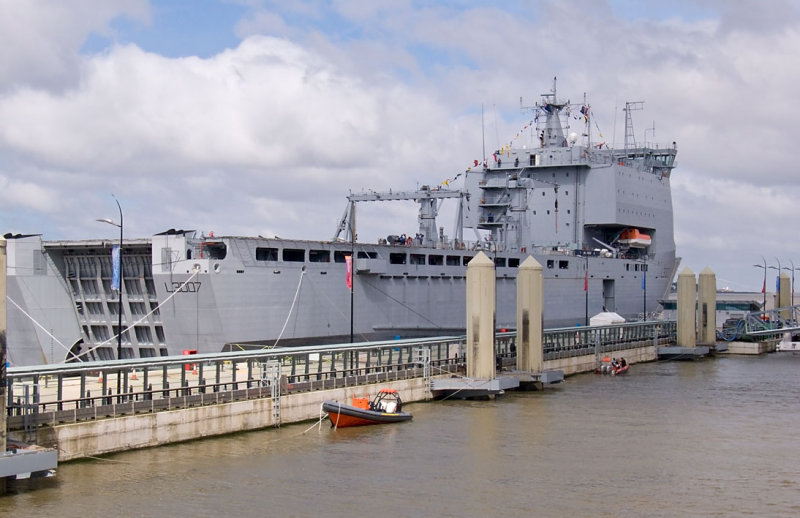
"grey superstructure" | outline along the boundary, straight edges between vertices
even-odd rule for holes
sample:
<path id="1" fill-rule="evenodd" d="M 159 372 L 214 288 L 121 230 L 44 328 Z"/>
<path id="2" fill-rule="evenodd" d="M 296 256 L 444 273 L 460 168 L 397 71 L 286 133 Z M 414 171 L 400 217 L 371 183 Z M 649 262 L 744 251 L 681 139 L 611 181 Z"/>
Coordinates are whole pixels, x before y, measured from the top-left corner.
<path id="1" fill-rule="evenodd" d="M 463 190 L 425 187 L 409 192 L 351 194 L 332 241 L 316 241 L 204 235 L 195 231 L 169 230 L 149 238 L 123 242 L 123 357 L 140 357 L 179 354 L 185 349 L 205 352 L 270 345 L 348 341 L 350 337 L 350 292 L 346 284 L 346 257 L 353 253 L 353 325 L 356 340 L 464 333 L 466 264 L 480 249 L 495 260 L 497 268 L 497 327 L 515 327 L 515 278 L 518 265 L 530 254 L 543 266 L 545 278 L 545 327 L 573 326 L 605 308 L 633 319 L 658 309 L 658 300 L 664 299 L 678 266 L 674 245 L 670 179 L 677 147 L 639 146 L 634 142 L 629 103 L 626 107 L 626 142 L 621 150 L 590 140 L 590 106 L 559 101 L 554 88 L 534 108 L 535 118 L 526 129 L 533 132 L 535 146 L 507 145 L 465 172 Z M 111 289 L 111 240 L 43 241 L 39 235 L 8 235 L 8 356 L 13 365 L 49 363 L 81 358 L 110 359 L 116 358 L 117 292 Z M 389 236 L 376 244 L 352 243 L 357 203 L 414 199 L 420 204 L 419 231 L 415 236 Z M 450 197 L 458 205 L 459 223 L 450 237 L 435 223 L 440 204 Z M 564 133 L 564 122 L 579 120 L 587 128 L 581 135 Z"/>

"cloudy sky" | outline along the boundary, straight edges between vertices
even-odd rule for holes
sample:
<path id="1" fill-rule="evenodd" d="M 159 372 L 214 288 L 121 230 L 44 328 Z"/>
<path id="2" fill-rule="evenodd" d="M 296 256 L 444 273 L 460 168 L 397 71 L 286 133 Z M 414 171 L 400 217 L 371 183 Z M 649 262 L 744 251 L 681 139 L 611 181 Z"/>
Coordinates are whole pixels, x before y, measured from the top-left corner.
<path id="1" fill-rule="evenodd" d="M 644 101 L 644 111 L 633 112 L 637 139 L 678 145 L 678 166 L 672 177 L 677 252 L 696 274 L 707 265 L 717 273 L 718 286 L 760 292 L 763 272 L 754 263 L 800 267 L 798 160 L 794 156 L 800 62 L 800 3 L 795 0 L 708 0 L 436 1 L 104 0 L 0 1 L 0 232 L 41 233 L 47 239 L 114 238 L 117 230 L 94 220 L 119 217 L 112 193 L 123 207 L 126 237 L 144 237 L 171 228 L 188 228 L 228 235 L 257 235 L 315 239 L 331 239 L 350 190 L 410 190 L 457 175 L 481 155 L 481 106 L 484 111 L 487 146 L 509 141 L 531 116 L 519 107 L 533 104 L 557 76 L 560 96 L 579 101 L 586 92 L 605 140 L 622 143 L 624 101 Z M 362 206 L 358 237 L 370 242 L 389 233 L 416 232 L 416 209 L 411 204 Z M 438 222 L 451 231 L 450 218 Z"/>

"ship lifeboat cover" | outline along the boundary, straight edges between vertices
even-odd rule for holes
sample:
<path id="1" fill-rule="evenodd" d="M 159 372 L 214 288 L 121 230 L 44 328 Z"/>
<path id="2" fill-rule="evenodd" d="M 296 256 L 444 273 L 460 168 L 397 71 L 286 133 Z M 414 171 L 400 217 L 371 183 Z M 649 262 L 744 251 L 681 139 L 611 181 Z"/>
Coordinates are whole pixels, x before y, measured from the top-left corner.
<path id="1" fill-rule="evenodd" d="M 647 234 L 641 232 L 637 229 L 633 228 L 629 228 L 624 230 L 620 236 L 619 241 L 620 244 L 625 244 L 633 248 L 644 248 L 650 246 L 651 242 L 651 237 Z"/>

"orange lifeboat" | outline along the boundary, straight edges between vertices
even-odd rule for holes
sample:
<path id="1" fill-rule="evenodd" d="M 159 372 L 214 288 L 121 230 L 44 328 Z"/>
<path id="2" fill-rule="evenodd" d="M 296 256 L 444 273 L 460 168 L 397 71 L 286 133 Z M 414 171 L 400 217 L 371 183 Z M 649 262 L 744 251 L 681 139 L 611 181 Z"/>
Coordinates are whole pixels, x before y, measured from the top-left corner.
<path id="1" fill-rule="evenodd" d="M 651 245 L 651 237 L 647 234 L 641 232 L 635 228 L 631 228 L 629 229 L 625 229 L 620 236 L 619 243 L 634 248 L 645 248 Z"/>

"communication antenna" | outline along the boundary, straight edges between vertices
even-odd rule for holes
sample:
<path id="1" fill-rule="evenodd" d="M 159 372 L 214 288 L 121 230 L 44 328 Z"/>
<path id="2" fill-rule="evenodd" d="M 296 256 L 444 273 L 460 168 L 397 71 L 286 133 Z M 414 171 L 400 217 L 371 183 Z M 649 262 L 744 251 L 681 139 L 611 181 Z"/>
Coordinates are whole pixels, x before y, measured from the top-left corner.
<path id="1" fill-rule="evenodd" d="M 482 162 L 484 165 L 486 161 L 485 140 L 485 134 L 484 111 L 484 105 L 482 104 L 481 118 L 482 126 Z"/>
<path id="2" fill-rule="evenodd" d="M 635 139 L 632 121 L 631 111 L 638 110 L 642 110 L 644 101 L 636 101 L 634 102 L 626 102 L 624 110 L 626 114 L 625 125 L 625 132 L 624 149 L 627 150 L 636 147 Z"/>

